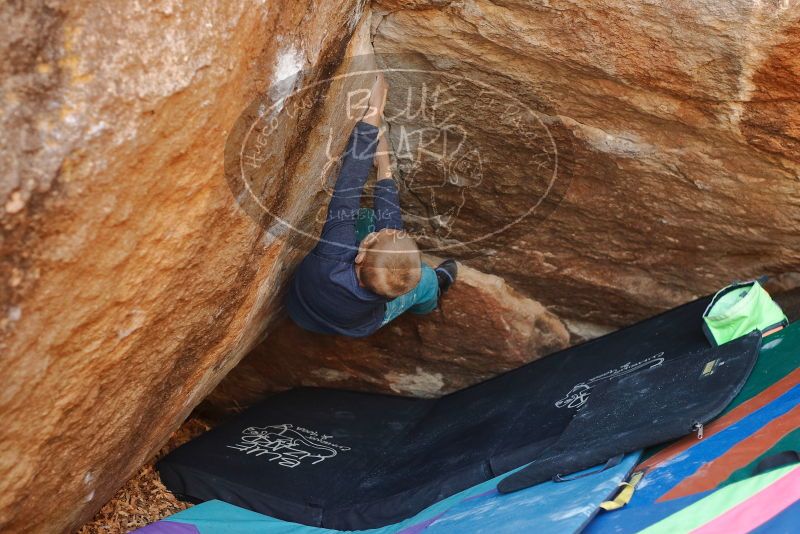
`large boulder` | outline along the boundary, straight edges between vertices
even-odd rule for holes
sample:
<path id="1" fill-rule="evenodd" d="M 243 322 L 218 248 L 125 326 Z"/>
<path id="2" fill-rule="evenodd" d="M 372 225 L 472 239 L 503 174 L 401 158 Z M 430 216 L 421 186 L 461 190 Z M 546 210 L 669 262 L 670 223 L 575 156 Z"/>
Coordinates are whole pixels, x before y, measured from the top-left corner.
<path id="1" fill-rule="evenodd" d="M 274 175 L 256 180 L 271 201 L 280 198 L 280 215 L 299 228 L 316 232 L 315 211 L 322 202 L 320 174 L 329 161 L 319 147 L 341 150 L 354 120 L 344 115 L 347 88 L 357 88 L 360 80 L 344 80 L 337 86 L 313 83 L 347 66 L 346 54 L 369 42 L 368 28 L 362 23 L 363 1 L 326 2 L 285 0 L 217 2 L 35 1 L 6 3 L 0 8 L 2 108 L 0 136 L 2 239 L 0 261 L 0 365 L 3 379 L 0 394 L 0 531 L 66 532 L 88 519 L 165 440 L 195 406 L 252 346 L 279 308 L 279 290 L 307 245 L 299 232 L 285 232 L 265 215 L 260 219 L 238 205 L 222 167 L 227 139 L 247 126 L 236 119 L 259 94 L 310 87 L 303 104 L 267 111 L 279 134 L 257 138 Z M 285 84 L 274 83 L 309 68 Z"/>
<path id="2" fill-rule="evenodd" d="M 715 289 L 735 278 L 800 271 L 800 129 L 800 5 L 796 2 L 651 2 L 640 5 L 618 0 L 377 0 L 370 26 L 363 0 L 220 2 L 30 0 L 0 7 L 1 143 L 0 364 L 4 381 L 0 399 L 0 531 L 66 531 L 83 522 L 144 461 L 268 330 L 276 346 L 261 345 L 227 384 L 242 384 L 247 368 L 260 383 L 240 386 L 250 398 L 298 383 L 342 386 L 413 395 L 436 395 L 471 383 L 562 347 L 567 341 L 587 338 Z M 367 51 L 371 41 L 378 48 L 392 88 L 387 108 L 408 224 L 427 251 L 454 257 L 486 274 L 467 274 L 439 313 L 423 318 L 403 317 L 371 340 L 309 339 L 288 323 L 278 323 L 282 291 L 296 263 L 312 246 L 327 199 L 332 158 L 341 152 L 355 118 L 347 104 L 353 91 L 367 87 L 368 77 L 335 77 L 364 67 L 350 57 Z M 792 292 L 796 277 L 786 273 L 781 288 Z M 440 151 L 432 142 L 443 132 L 451 134 Z"/>
<path id="3" fill-rule="evenodd" d="M 713 290 L 735 279 L 799 270 L 800 258 L 800 3 L 796 2 L 669 2 L 472 0 L 461 2 L 434 0 L 379 0 L 373 10 L 374 45 L 392 71 L 388 115 L 403 177 L 406 217 L 434 251 L 446 251 L 478 269 L 498 275 L 587 333 L 625 324 Z M 437 147 L 436 133 L 444 131 L 466 143 L 449 156 Z"/>
<path id="4" fill-rule="evenodd" d="M 288 318 L 277 324 L 271 334 L 233 369 L 207 399 L 208 406 L 219 412 L 254 403 L 269 393 L 297 386 L 332 387 L 410 396 L 435 397 L 467 386 L 529 362 L 567 346 L 571 337 L 563 323 L 539 303 L 516 292 L 498 277 L 461 266 L 457 282 L 441 301 L 439 309 L 426 316 L 403 315 L 368 338 L 350 339 L 339 336 L 314 334 L 301 329 Z"/>

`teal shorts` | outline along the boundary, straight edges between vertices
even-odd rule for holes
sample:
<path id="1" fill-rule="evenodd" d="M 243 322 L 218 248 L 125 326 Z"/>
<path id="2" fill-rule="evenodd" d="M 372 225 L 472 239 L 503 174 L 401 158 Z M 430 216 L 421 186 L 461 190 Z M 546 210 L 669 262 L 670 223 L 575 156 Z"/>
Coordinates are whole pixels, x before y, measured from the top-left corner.
<path id="1" fill-rule="evenodd" d="M 406 311 L 417 314 L 426 314 L 431 312 L 437 308 L 439 292 L 438 281 L 434 270 L 429 266 L 423 263 L 422 266 L 422 274 L 419 282 L 416 287 L 407 293 L 390 301 L 386 305 L 386 310 L 382 326 L 393 320 Z"/>

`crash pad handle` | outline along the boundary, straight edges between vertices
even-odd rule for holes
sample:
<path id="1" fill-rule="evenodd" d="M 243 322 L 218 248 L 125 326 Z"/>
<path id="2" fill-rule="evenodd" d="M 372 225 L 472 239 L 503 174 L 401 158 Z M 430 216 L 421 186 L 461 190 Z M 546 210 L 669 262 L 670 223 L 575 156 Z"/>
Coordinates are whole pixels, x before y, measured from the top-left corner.
<path id="1" fill-rule="evenodd" d="M 510 475 L 498 483 L 497 488 L 498 492 L 504 494 L 510 493 L 528 488 L 541 482 L 541 465 L 534 463 Z M 571 481 L 597 474 L 620 464 L 625 454 L 620 454 L 611 458 L 601 467 L 595 470 L 579 474 L 565 475 L 557 474 L 552 477 L 552 481 L 558 483 Z"/>
<path id="2" fill-rule="evenodd" d="M 609 459 L 600 469 L 585 473 L 579 474 L 575 474 L 564 476 L 557 474 L 553 476 L 553 482 L 567 482 L 596 474 L 616 466 L 620 464 L 625 454 L 620 454 Z"/>
<path id="3" fill-rule="evenodd" d="M 766 457 L 759 462 L 754 470 L 754 474 L 761 474 L 768 471 L 795 463 L 800 462 L 800 453 L 796 450 L 786 450 Z"/>

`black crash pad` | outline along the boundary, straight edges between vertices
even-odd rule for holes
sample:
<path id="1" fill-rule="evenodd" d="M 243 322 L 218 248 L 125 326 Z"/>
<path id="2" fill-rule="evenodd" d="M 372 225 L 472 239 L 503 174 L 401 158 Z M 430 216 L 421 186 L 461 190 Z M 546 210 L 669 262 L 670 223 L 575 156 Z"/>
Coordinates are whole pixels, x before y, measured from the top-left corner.
<path id="1" fill-rule="evenodd" d="M 508 491 L 599 464 L 616 455 L 683 436 L 719 414 L 742 387 L 756 359 L 762 338 L 755 333 L 719 347 L 710 347 L 703 335 L 699 319 L 709 299 L 700 299 L 622 330 L 554 354 L 480 384 L 434 400 L 417 399 L 306 387 L 277 395 L 172 452 L 157 464 L 163 481 L 170 490 L 191 501 L 218 499 L 288 521 L 343 530 L 374 528 L 397 522 L 452 494 L 532 461 L 531 465 L 502 481 L 500 491 Z"/>

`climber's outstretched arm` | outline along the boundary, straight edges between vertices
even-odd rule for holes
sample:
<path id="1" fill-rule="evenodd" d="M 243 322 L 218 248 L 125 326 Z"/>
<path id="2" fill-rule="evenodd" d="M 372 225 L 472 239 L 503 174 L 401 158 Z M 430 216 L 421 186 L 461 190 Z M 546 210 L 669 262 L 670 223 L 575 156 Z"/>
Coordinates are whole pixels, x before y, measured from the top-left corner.
<path id="1" fill-rule="evenodd" d="M 372 166 L 377 144 L 378 128 L 365 122 L 358 122 L 351 134 L 342 161 L 341 169 L 329 204 L 327 217 L 316 252 L 323 255 L 356 256 L 356 224 L 362 191 Z"/>
<path id="2" fill-rule="evenodd" d="M 355 258 L 357 252 L 356 225 L 362 192 L 374 160 L 378 142 L 379 126 L 381 125 L 388 89 L 382 74 L 378 74 L 370 91 L 370 96 L 365 114 L 352 131 L 342 160 L 342 164 L 329 206 L 326 220 L 320 240 L 315 250 L 317 254 L 335 256 L 348 260 Z"/>

